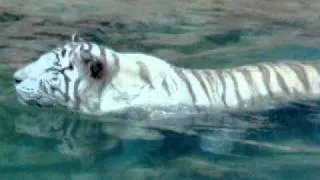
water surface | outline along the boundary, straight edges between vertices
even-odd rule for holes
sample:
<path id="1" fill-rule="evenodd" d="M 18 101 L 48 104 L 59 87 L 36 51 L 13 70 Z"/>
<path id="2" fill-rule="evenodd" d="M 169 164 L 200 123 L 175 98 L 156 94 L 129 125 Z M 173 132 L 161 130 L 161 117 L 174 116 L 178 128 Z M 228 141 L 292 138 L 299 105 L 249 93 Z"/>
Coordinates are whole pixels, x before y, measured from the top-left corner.
<path id="1" fill-rule="evenodd" d="M 42 110 L 24 107 L 15 100 L 11 80 L 14 70 L 35 59 L 42 53 L 69 40 L 72 33 L 79 32 L 88 40 L 107 45 L 119 51 L 140 51 L 158 56 L 179 66 L 198 68 L 208 67 L 213 68 L 232 67 L 244 64 L 266 61 L 275 61 L 286 59 L 303 61 L 320 59 L 320 7 L 317 0 L 285 0 L 281 1 L 251 0 L 207 0 L 189 1 L 167 0 L 159 1 L 153 0 L 117 1 L 113 0 L 73 1 L 75 0 L 50 2 L 38 0 L 2 0 L 0 6 L 0 102 L 1 125 L 0 130 L 0 178 L 6 179 L 174 179 L 320 179 L 320 120 L 316 107 L 312 112 L 301 109 L 287 109 L 275 112 L 269 112 L 267 118 L 261 118 L 257 115 L 239 118 L 227 117 L 226 123 L 232 126 L 231 132 L 241 132 L 224 141 L 218 141 L 224 138 L 225 126 L 210 127 L 216 134 L 214 142 L 221 145 L 224 154 L 205 153 L 192 146 L 194 138 L 177 132 L 164 132 L 172 139 L 165 142 L 166 146 L 162 147 L 159 143 L 146 140 L 129 140 L 125 142 L 127 150 L 121 149 L 111 136 L 106 136 L 103 131 L 106 127 L 116 131 L 123 128 L 95 121 L 85 121 L 93 118 L 74 114 L 61 110 Z M 255 122 L 243 129 L 237 122 Z M 68 127 L 75 127 L 70 136 L 66 136 Z M 230 143 L 233 149 L 229 151 Z"/>

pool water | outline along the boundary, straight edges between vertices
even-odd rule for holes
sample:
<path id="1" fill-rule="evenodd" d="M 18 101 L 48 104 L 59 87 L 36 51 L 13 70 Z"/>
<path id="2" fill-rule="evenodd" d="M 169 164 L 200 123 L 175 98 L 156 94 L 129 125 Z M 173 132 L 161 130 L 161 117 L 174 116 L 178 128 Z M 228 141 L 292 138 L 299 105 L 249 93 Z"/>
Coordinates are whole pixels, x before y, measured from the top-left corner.
<path id="1" fill-rule="evenodd" d="M 138 139 L 129 139 L 132 132 L 139 133 L 146 132 L 144 128 L 126 126 L 110 123 L 121 121 L 112 117 L 91 117 L 72 113 L 62 109 L 38 109 L 24 106 L 16 101 L 12 83 L 12 74 L 18 68 L 35 59 L 42 53 L 69 40 L 73 32 L 80 32 L 85 39 L 109 46 L 119 51 L 138 51 L 158 56 L 178 66 L 194 68 L 221 68 L 265 61 L 292 60 L 320 60 L 320 7 L 317 0 L 309 0 L 306 4 L 305 0 L 259 1 L 239 0 L 235 1 L 207 0 L 190 1 L 168 0 L 159 1 L 153 0 L 126 0 L 60 1 L 50 2 L 38 0 L 2 0 L 0 6 L 0 123 L 0 179 L 100 179 L 153 179 L 157 180 L 204 179 L 320 179 L 320 106 L 312 107 L 299 106 L 261 113 L 231 116 L 192 117 L 200 123 L 202 118 L 211 123 L 197 127 L 201 133 L 195 137 L 179 126 L 182 121 L 172 120 L 169 129 L 149 130 Z M 199 141 L 198 136 L 204 137 L 205 146 L 201 149 L 194 144 Z M 160 133 L 165 140 L 154 140 Z M 122 139 L 115 138 L 121 134 Z M 112 134 L 106 135 L 106 131 Z"/>

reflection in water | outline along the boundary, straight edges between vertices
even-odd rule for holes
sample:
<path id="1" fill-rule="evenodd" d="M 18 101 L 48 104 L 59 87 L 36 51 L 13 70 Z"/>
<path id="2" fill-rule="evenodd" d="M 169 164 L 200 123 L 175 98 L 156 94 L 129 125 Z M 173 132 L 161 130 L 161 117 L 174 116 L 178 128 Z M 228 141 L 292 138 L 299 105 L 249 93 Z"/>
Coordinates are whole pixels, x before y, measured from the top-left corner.
<path id="1" fill-rule="evenodd" d="M 133 152 L 131 156 L 145 155 L 151 152 L 160 151 L 163 153 L 167 151 L 174 152 L 181 155 L 181 152 L 208 152 L 212 154 L 233 156 L 234 155 L 251 155 L 255 154 L 260 155 L 264 153 L 292 153 L 307 152 L 320 153 L 316 148 L 308 147 L 307 143 L 300 146 L 292 146 L 291 141 L 292 138 L 303 140 L 305 142 L 319 141 L 318 128 L 317 123 L 318 111 L 310 110 L 310 108 L 294 107 L 275 111 L 258 113 L 226 114 L 219 113 L 193 114 L 187 113 L 168 116 L 163 116 L 157 115 L 158 118 L 154 118 L 149 120 L 125 119 L 121 119 L 108 117 L 102 117 L 91 119 L 91 117 L 80 116 L 76 114 L 69 115 L 57 113 L 46 114 L 42 113 L 36 115 L 22 114 L 15 120 L 15 128 L 18 133 L 22 133 L 37 137 L 59 140 L 60 143 L 56 146 L 60 153 L 71 156 L 80 157 L 94 157 L 104 152 L 116 151 L 122 155 Z"/>
<path id="2" fill-rule="evenodd" d="M 110 150 L 114 148 L 118 145 L 118 139 L 114 137 L 110 136 L 106 136 L 106 134 L 102 132 L 102 123 L 93 121 L 86 121 L 68 117 L 60 115 L 53 115 L 52 114 L 50 118 L 47 114 L 40 114 L 35 117 L 31 117 L 23 113 L 20 117 L 15 120 L 15 125 L 17 133 L 24 133 L 36 137 L 46 138 L 53 139 L 60 141 L 61 143 L 57 145 L 57 149 L 62 153 L 68 155 L 81 157 L 93 155 L 102 151 L 106 151 Z"/>
<path id="3" fill-rule="evenodd" d="M 232 150 L 232 142 L 228 139 L 241 139 L 246 129 L 250 127 L 249 123 L 230 117 L 224 116 L 218 117 L 217 115 L 211 116 L 198 114 L 193 117 L 191 115 L 160 118 L 147 121 L 141 121 L 126 119 L 121 119 L 105 118 L 103 123 L 103 118 L 94 120 L 83 117 L 51 113 L 49 114 L 41 113 L 36 115 L 26 114 L 21 114 L 15 121 L 15 128 L 18 133 L 22 133 L 37 137 L 59 140 L 60 144 L 57 145 L 57 149 L 63 154 L 80 157 L 90 156 L 115 149 L 119 148 L 120 144 L 124 151 L 133 151 L 132 148 L 143 149 L 139 141 L 154 142 L 151 146 L 156 147 L 161 150 L 168 149 L 171 151 L 178 151 L 182 150 L 186 152 L 196 148 L 198 145 L 202 150 L 220 154 L 230 154 Z M 217 121 L 209 120 L 213 118 Z M 172 147 L 173 143 L 176 146 Z M 145 148 L 150 149 L 150 147 Z"/>

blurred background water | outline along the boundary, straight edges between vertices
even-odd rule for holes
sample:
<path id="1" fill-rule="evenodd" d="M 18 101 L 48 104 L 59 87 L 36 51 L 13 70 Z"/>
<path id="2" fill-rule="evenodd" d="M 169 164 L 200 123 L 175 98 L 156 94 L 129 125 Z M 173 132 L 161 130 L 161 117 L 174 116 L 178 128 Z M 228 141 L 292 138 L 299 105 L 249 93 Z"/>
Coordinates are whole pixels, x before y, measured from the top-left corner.
<path id="1" fill-rule="evenodd" d="M 300 109 L 269 112 L 267 119 L 256 116 L 244 117 L 257 123 L 242 131 L 232 119 L 233 129 L 240 130 L 242 135 L 232 140 L 234 150 L 224 154 L 205 153 L 195 149 L 187 143 L 194 141 L 192 137 L 181 138 L 177 132 L 165 132 L 173 137 L 163 148 L 157 143 L 146 140 L 126 140 L 124 149 L 113 136 L 106 136 L 104 132 L 111 127 L 111 131 L 119 131 L 119 127 L 115 127 L 96 121 L 88 121 L 91 117 L 86 117 L 59 110 L 39 110 L 22 106 L 14 98 L 11 76 L 14 70 L 35 59 L 42 53 L 69 40 L 71 33 L 80 32 L 86 39 L 110 46 L 119 51 L 140 51 L 158 56 L 179 66 L 198 68 L 206 67 L 213 68 L 231 67 L 250 63 L 288 59 L 299 60 L 320 60 L 320 2 L 316 0 L 187 0 L 97 0 L 86 1 L 82 0 L 55 1 L 33 0 L 0 0 L 0 131 L 0 179 L 7 179 L 138 179 L 276 179 L 320 179 L 320 119 L 317 107 L 311 111 Z"/>

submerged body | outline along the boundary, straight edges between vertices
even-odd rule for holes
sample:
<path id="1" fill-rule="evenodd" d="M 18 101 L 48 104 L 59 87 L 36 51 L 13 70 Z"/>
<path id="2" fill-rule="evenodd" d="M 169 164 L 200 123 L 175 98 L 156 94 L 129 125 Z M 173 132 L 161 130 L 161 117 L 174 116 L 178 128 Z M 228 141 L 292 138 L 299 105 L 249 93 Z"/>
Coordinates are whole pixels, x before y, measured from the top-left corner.
<path id="1" fill-rule="evenodd" d="M 57 105 L 62 105 L 73 111 L 94 115 L 99 115 L 111 113 L 120 114 L 125 114 L 133 110 L 144 110 L 148 112 L 163 109 L 170 111 L 176 111 L 188 109 L 197 111 L 202 109 L 211 111 L 232 110 L 262 110 L 276 107 L 292 102 L 318 98 L 320 92 L 319 79 L 320 62 L 296 62 L 292 61 L 273 63 L 264 63 L 226 69 L 187 69 L 176 67 L 159 58 L 141 53 L 120 53 L 109 48 L 81 40 L 74 35 L 72 42 L 44 54 L 37 60 L 18 70 L 14 75 L 16 82 L 15 86 L 18 98 L 24 104 L 46 107 Z"/>

